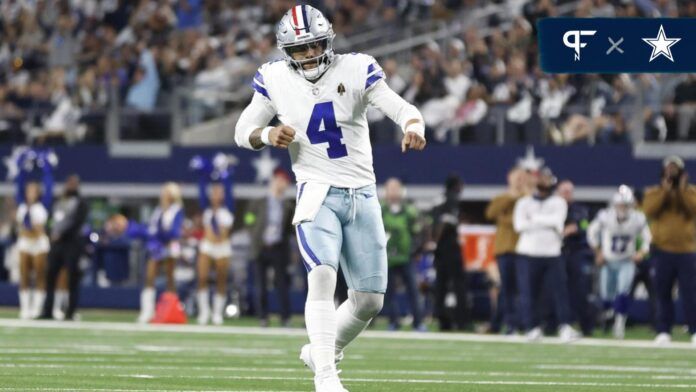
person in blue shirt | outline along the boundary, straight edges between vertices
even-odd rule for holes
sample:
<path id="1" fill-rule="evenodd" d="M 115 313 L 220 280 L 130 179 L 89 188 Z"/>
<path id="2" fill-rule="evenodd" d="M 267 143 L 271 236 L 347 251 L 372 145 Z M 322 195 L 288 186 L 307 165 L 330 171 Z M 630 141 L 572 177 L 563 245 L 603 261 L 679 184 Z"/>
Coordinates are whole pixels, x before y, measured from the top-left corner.
<path id="1" fill-rule="evenodd" d="M 216 278 L 216 289 L 213 301 L 212 323 L 216 325 L 223 325 L 223 313 L 227 298 L 227 279 L 232 249 L 230 241 L 230 234 L 234 219 L 234 201 L 232 191 L 232 170 L 226 165 L 226 157 L 222 154 L 218 154 L 213 162 L 220 160 L 225 161 L 222 166 L 215 167 L 200 157 L 195 157 L 190 165 L 199 173 L 199 205 L 203 213 L 202 219 L 204 230 L 204 236 L 200 243 L 197 267 L 198 281 L 197 301 L 198 309 L 198 323 L 202 325 L 207 324 L 211 317 L 210 304 L 210 295 L 208 285 L 211 266 L 214 266 Z"/>
<path id="2" fill-rule="evenodd" d="M 156 277 L 163 267 L 167 279 L 166 290 L 172 292 L 176 292 L 174 277 L 175 262 L 180 256 L 181 247 L 179 241 L 184 218 L 184 212 L 180 187 L 176 183 L 170 182 L 163 185 L 161 192 L 159 205 L 154 211 L 150 219 L 147 236 L 147 249 L 149 257 L 146 268 L 145 286 L 142 291 L 140 300 L 141 305 L 138 323 L 147 323 L 154 317 L 156 294 L 154 286 Z"/>

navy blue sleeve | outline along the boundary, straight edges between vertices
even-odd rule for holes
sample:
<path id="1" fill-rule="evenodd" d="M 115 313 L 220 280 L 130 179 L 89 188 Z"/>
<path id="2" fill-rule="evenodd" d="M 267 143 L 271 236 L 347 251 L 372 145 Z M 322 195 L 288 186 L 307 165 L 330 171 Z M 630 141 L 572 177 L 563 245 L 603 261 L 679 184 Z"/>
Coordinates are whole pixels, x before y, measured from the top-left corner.
<path id="1" fill-rule="evenodd" d="M 42 203 L 48 212 L 52 208 L 53 197 L 54 177 L 53 176 L 52 167 L 45 158 L 43 164 L 43 190 Z"/>
<path id="2" fill-rule="evenodd" d="M 24 203 L 26 199 L 25 193 L 26 183 L 26 178 L 27 174 L 23 168 L 25 159 L 26 159 L 26 154 L 21 154 L 17 160 L 17 164 L 18 170 L 17 174 L 15 178 L 16 192 L 16 201 L 17 205 Z"/>

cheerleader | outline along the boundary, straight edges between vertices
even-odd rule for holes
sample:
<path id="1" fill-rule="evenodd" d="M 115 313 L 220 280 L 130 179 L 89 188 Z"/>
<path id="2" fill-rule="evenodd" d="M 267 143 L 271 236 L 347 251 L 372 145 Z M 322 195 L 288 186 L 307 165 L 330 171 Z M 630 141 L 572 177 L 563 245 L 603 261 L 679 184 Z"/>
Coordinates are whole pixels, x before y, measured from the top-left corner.
<path id="1" fill-rule="evenodd" d="M 227 167 L 222 167 L 211 170 L 200 167 L 199 196 L 199 202 L 203 215 L 204 236 L 199 246 L 199 254 L 197 266 L 198 282 L 197 302 L 198 306 L 198 323 L 203 325 L 208 323 L 210 316 L 210 303 L 208 281 L 211 265 L 214 266 L 216 279 L 216 290 L 213 299 L 212 323 L 216 325 L 223 325 L 223 315 L 227 292 L 227 278 L 231 255 L 230 233 L 233 223 L 234 202 L 232 193 L 231 172 Z M 206 194 L 211 177 L 220 180 L 210 186 L 210 195 Z"/>
<path id="2" fill-rule="evenodd" d="M 147 263 L 145 287 L 141 293 L 141 310 L 138 323 L 148 323 L 154 315 L 156 295 L 154 284 L 161 267 L 164 267 L 167 281 L 166 291 L 175 292 L 174 271 L 176 261 L 180 255 L 180 245 L 179 240 L 184 219 L 184 213 L 180 188 L 176 183 L 170 182 L 162 187 L 159 206 L 154 211 L 149 222 L 147 247 L 149 258 Z"/>
<path id="3" fill-rule="evenodd" d="M 43 170 L 43 177 L 44 195 L 40 198 L 40 186 L 35 182 L 27 182 L 25 167 L 26 160 L 36 159 L 28 156 L 36 153 L 30 151 L 20 158 L 18 174 L 15 178 L 17 188 L 16 197 L 18 206 L 16 214 L 16 221 L 18 228 L 17 248 L 19 252 L 20 272 L 19 291 L 20 319 L 36 318 L 40 315 L 46 295 L 46 276 L 47 257 L 50 247 L 50 243 L 45 229 L 52 200 L 52 193 L 53 181 L 51 167 L 45 160 L 37 161 Z M 30 290 L 32 275 L 34 280 L 34 290 Z"/>

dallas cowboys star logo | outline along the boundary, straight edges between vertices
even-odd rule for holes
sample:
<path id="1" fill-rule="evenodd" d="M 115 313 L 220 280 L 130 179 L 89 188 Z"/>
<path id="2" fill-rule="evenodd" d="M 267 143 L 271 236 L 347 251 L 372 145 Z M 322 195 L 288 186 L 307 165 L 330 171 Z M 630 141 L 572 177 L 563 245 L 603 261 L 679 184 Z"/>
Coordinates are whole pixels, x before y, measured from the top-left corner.
<path id="1" fill-rule="evenodd" d="M 671 61 L 674 62 L 670 47 L 672 46 L 681 40 L 681 38 L 667 38 L 662 25 L 660 26 L 658 34 L 656 38 L 643 38 L 643 40 L 653 48 L 649 62 L 651 62 L 660 55 L 664 56 Z"/>

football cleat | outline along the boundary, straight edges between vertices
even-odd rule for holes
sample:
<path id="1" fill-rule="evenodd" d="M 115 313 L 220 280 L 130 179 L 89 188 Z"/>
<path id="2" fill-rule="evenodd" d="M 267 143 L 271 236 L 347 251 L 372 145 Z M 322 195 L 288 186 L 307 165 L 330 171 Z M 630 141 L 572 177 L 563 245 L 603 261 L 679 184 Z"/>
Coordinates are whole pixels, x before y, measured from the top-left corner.
<path id="1" fill-rule="evenodd" d="M 311 357 L 311 351 L 310 349 L 311 345 L 307 344 L 302 347 L 300 355 L 300 359 L 304 362 L 305 366 L 309 368 L 313 373 L 316 373 L 316 369 L 313 361 Z M 339 353 L 341 354 L 336 355 L 335 362 L 337 364 L 343 360 L 344 356 L 343 352 Z"/>
<path id="2" fill-rule="evenodd" d="M 315 388 L 315 392 L 348 392 L 348 390 L 344 388 L 336 372 L 328 376 L 323 376 L 321 377 L 317 376 L 314 378 Z"/>
<path id="3" fill-rule="evenodd" d="M 540 340 L 543 336 L 543 335 L 542 331 L 540 327 L 536 327 L 527 332 L 525 337 L 528 342 L 536 342 Z"/>
<path id="4" fill-rule="evenodd" d="M 670 343 L 671 343 L 671 335 L 663 332 L 664 333 L 659 333 L 654 340 L 654 343 L 659 346 L 666 345 Z"/>
<path id="5" fill-rule="evenodd" d="M 559 336 L 560 340 L 564 343 L 568 343 L 579 340 L 582 336 L 580 333 L 567 324 L 565 324 L 560 327 L 559 332 Z"/>

